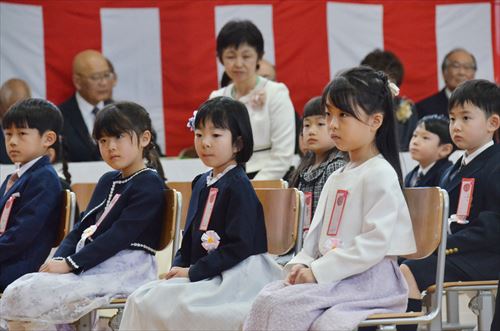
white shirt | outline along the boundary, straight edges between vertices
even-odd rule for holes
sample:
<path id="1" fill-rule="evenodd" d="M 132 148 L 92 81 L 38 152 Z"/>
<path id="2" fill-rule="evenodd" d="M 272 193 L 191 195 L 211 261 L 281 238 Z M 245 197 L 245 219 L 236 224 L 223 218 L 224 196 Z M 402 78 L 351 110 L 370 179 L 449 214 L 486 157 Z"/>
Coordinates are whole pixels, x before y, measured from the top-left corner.
<path id="1" fill-rule="evenodd" d="M 97 105 L 93 105 L 88 102 L 77 92 L 76 93 L 76 100 L 79 108 L 81 112 L 83 118 L 88 130 L 89 134 L 92 134 L 95 119 L 95 115 L 93 113 L 92 115 L 92 110 L 96 107 L 101 110 L 104 106 L 104 102 L 100 101 Z"/>
<path id="2" fill-rule="evenodd" d="M 36 158 L 28 162 L 21 166 L 20 165 L 18 162 L 16 165 L 16 172 L 19 178 L 40 159 L 44 156 L 43 155 L 41 156 Z"/>
<path id="3" fill-rule="evenodd" d="M 489 141 L 489 142 L 485 144 L 476 150 L 476 151 L 469 155 L 465 152 L 463 156 L 463 161 L 461 162 L 465 165 L 469 164 L 471 161 L 488 148 L 493 145 L 494 145 L 494 142 L 493 141 Z"/>
<path id="4" fill-rule="evenodd" d="M 312 222 L 310 230 L 305 239 L 303 249 L 287 264 L 286 269 L 290 269 L 293 264 L 303 264 L 310 267 L 318 283 L 327 283 L 341 280 L 356 274 L 362 273 L 378 263 L 385 257 L 410 254 L 416 251 L 416 246 L 409 211 L 396 173 L 392 166 L 380 154 L 349 170 L 338 169 L 329 177 L 323 188 Z M 336 197 L 339 191 L 347 191 L 347 195 L 341 216 L 337 221 L 336 235 L 327 235 L 327 231 L 331 222 L 335 223 L 334 212 L 334 205 L 339 206 L 339 201 Z M 335 249 L 327 248 L 325 244 L 332 239 L 337 239 L 340 243 Z"/>
<path id="5" fill-rule="evenodd" d="M 434 166 L 436 162 L 434 162 L 432 163 L 428 166 L 425 168 L 421 168 L 423 167 L 419 166 L 419 171 L 418 169 L 417 176 L 421 172 L 424 177 L 430 169 Z"/>
<path id="6" fill-rule="evenodd" d="M 213 169 L 212 172 L 207 176 L 206 180 L 207 182 L 207 186 L 210 186 L 214 184 L 228 172 L 237 166 L 238 165 L 234 164 L 226 167 L 223 172 L 222 172 L 217 175 L 218 176 L 212 177 L 213 173 Z"/>

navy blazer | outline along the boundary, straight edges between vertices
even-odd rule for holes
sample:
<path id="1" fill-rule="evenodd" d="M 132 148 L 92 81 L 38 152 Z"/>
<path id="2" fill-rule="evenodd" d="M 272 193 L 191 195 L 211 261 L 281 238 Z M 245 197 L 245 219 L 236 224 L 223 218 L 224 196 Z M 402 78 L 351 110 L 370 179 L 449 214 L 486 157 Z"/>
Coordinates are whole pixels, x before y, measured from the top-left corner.
<path id="1" fill-rule="evenodd" d="M 441 91 L 422 100 L 416 104 L 417 111 L 419 119 L 427 115 L 436 114 L 441 114 L 448 117 L 448 98 L 446 94 L 445 89 L 442 89 Z"/>
<path id="2" fill-rule="evenodd" d="M 63 134 L 63 144 L 66 154 L 67 162 L 99 161 L 101 158 L 97 145 L 91 137 L 91 133 L 88 129 L 86 125 L 76 99 L 75 93 L 71 98 L 62 103 L 59 107 L 62 113 L 64 119 Z"/>
<path id="3" fill-rule="evenodd" d="M 189 279 L 194 282 L 219 275 L 224 271 L 229 269 L 250 256 L 267 252 L 267 242 L 266 231 L 262 206 L 242 166 L 238 166 L 228 172 L 214 184 L 208 187 L 206 180 L 211 171 L 195 178 L 184 231 L 181 246 L 176 255 L 172 266 L 189 267 Z M 204 232 L 199 230 L 201 219 L 211 187 L 218 188 L 218 192 L 207 230 L 214 230 L 220 237 L 220 244 L 218 248 L 209 253 L 203 248 L 201 238 Z"/>
<path id="4" fill-rule="evenodd" d="M 420 166 L 417 166 L 405 176 L 405 187 L 434 187 L 439 186 L 442 177 L 444 173 L 453 163 L 446 158 L 444 158 L 437 161 L 421 179 L 416 182 L 414 186 L 411 186 L 412 177 L 417 175 Z"/>
<path id="5" fill-rule="evenodd" d="M 126 178 L 122 178 L 120 171 L 111 171 L 102 176 L 96 186 L 86 211 L 84 212 L 81 220 L 63 241 L 54 255 L 54 259 L 63 258 L 72 266 L 75 274 L 90 269 L 125 249 L 140 249 L 154 255 L 158 248 L 163 224 L 165 203 L 164 198 L 165 184 L 155 170 L 146 168 Z M 79 252 L 75 253 L 76 246 L 84 230 L 95 224 L 103 212 L 106 206 L 115 194 L 120 194 L 120 196 L 93 235 L 85 241 L 85 245 Z"/>
<path id="6" fill-rule="evenodd" d="M 448 191 L 450 203 L 450 215 L 455 214 L 457 209 L 462 178 L 475 178 L 472 202 L 468 219 L 469 223 L 465 225 L 453 223 L 451 227 L 452 234 L 448 236 L 447 246 L 450 250 L 450 254 L 454 254 L 454 260 L 458 260 L 461 268 L 466 271 L 477 272 L 495 278 L 500 272 L 500 218 L 494 216 L 500 214 L 500 145 L 496 144 L 485 150 L 464 167 L 454 177 L 449 176 L 458 170 L 462 157 L 444 173 L 440 186 Z"/>
<path id="7" fill-rule="evenodd" d="M 3 183 L 0 189 L 0 211 L 4 208 L 6 202 L 12 194 L 19 193 L 19 197 L 15 199 L 10 215 L 6 230 L 0 237 L 0 286 L 1 290 L 18 278 L 25 274 L 37 271 L 49 254 L 57 235 L 60 218 L 61 200 L 61 188 L 58 177 L 47 156 L 44 156 L 28 169 L 13 185 L 5 195 L 4 194 L 8 178 Z"/>

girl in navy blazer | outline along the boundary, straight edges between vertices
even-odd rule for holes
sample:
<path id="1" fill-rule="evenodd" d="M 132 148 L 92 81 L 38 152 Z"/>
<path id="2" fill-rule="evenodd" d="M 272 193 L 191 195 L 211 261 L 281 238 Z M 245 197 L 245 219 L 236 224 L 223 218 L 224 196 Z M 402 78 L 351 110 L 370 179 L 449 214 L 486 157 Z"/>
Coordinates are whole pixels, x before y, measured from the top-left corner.
<path id="1" fill-rule="evenodd" d="M 201 160 L 212 170 L 195 178 L 192 184 L 193 189 L 181 246 L 177 253 L 171 270 L 162 277 L 166 279 L 143 285 L 128 298 L 120 329 L 141 330 L 176 330 L 180 329 L 197 330 L 239 330 L 243 320 L 259 290 L 267 283 L 281 276 L 281 269 L 267 254 L 267 240 L 262 207 L 242 165 L 252 156 L 253 141 L 249 115 L 243 103 L 226 97 L 217 97 L 204 103 L 188 125 L 195 131 L 195 148 Z"/>
<path id="2" fill-rule="evenodd" d="M 104 174 L 98 182 L 88 207 L 77 226 L 63 241 L 52 259 L 41 266 L 39 272 L 26 275 L 10 285 L 4 293 L 0 305 L 0 317 L 12 321 L 27 321 L 33 323 L 35 328 L 47 328 L 47 324 L 61 324 L 74 322 L 89 312 L 110 301 L 112 297 L 126 296 L 141 285 L 156 278 L 157 270 L 154 256 L 159 244 L 164 208 L 164 180 L 153 167 L 160 167 L 157 153 L 151 138 L 151 121 L 145 109 L 135 103 L 123 102 L 107 106 L 97 114 L 93 134 L 98 144 L 103 160 L 115 170 Z M 17 323 L 16 328 L 24 326 Z"/>

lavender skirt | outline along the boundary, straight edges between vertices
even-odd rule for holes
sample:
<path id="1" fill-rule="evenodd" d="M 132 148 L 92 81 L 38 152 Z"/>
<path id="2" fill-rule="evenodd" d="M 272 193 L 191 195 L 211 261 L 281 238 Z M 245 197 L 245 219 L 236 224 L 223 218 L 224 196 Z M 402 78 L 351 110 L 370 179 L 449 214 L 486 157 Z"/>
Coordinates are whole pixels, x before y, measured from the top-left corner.
<path id="1" fill-rule="evenodd" d="M 388 257 L 381 262 L 364 272 L 334 283 L 318 284 L 285 285 L 283 281 L 277 281 L 268 285 L 259 293 L 243 326 L 244 330 L 355 330 L 358 324 L 371 314 L 404 312 L 407 304 L 408 288 L 396 262 Z"/>
<path id="2" fill-rule="evenodd" d="M 42 273 L 38 272 L 24 275 L 8 286 L 0 299 L 0 318 L 6 320 L 32 322 L 31 326 L 27 325 L 28 328 L 47 329 L 52 329 L 54 324 L 72 323 L 93 310 L 102 306 L 117 297 L 126 297 L 141 285 L 157 278 L 157 270 L 155 257 L 141 250 L 124 250 L 96 266 L 78 275 L 71 273 L 64 274 Z"/>

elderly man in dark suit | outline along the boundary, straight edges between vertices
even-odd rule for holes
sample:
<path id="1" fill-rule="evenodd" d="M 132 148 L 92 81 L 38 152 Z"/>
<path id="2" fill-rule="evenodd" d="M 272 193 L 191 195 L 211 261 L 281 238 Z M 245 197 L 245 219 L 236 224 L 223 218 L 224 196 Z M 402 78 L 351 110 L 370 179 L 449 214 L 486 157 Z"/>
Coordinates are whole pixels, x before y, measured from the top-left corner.
<path id="1" fill-rule="evenodd" d="M 0 164 L 10 164 L 12 163 L 8 156 L 6 151 L 3 130 L 1 126 L 1 121 L 5 113 L 13 104 L 20 100 L 32 97 L 30 88 L 27 83 L 23 80 L 17 78 L 13 78 L 6 81 L 0 88 Z"/>
<path id="2" fill-rule="evenodd" d="M 441 91 L 422 100 L 416 104 L 418 117 L 421 118 L 427 115 L 436 114 L 440 114 L 448 116 L 448 100 L 451 94 L 460 83 L 469 80 L 474 79 L 477 68 L 476 60 L 473 54 L 462 48 L 457 48 L 450 51 L 445 57 L 441 66 L 443 76 L 446 86 Z"/>
<path id="3" fill-rule="evenodd" d="M 72 97 L 59 106 L 64 118 L 63 138 L 67 160 L 71 162 L 94 161 L 100 160 L 100 155 L 97 147 L 91 136 L 93 126 L 96 112 L 105 106 L 114 86 L 114 74 L 109 65 L 106 59 L 100 52 L 93 50 L 85 50 L 76 55 L 73 62 L 73 81 L 76 91 Z"/>

